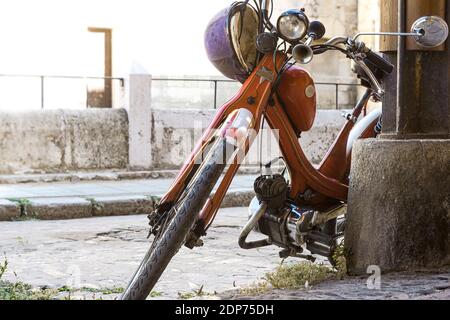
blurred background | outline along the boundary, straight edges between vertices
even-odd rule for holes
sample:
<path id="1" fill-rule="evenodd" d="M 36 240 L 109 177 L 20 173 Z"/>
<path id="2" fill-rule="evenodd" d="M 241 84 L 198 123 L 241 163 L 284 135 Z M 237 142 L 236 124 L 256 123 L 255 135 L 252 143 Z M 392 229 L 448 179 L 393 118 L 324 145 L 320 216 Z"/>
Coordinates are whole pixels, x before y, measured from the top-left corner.
<path id="1" fill-rule="evenodd" d="M 69 109 L 125 107 L 123 81 L 130 73 L 152 74 L 154 80 L 152 84 L 152 106 L 162 108 L 214 108 L 226 101 L 240 85 L 226 80 L 215 70 L 206 57 L 203 42 L 203 33 L 208 22 L 216 13 L 230 4 L 231 0 L 174 0 L 170 1 L 120 0 L 67 0 L 63 1 L 51 0 L 4 0 L 0 4 L 0 111 L 20 111 L 44 109 Z M 273 20 L 285 9 L 305 7 L 310 18 L 322 20 L 327 28 L 327 38 L 336 35 L 353 35 L 359 30 L 376 30 L 379 26 L 378 8 L 379 0 L 311 0 L 307 1 L 275 0 Z M 319 108 L 348 108 L 356 100 L 356 92 L 354 76 L 350 71 L 349 63 L 344 57 L 327 55 L 316 59 L 308 68 L 318 83 Z M 367 42 L 376 47 L 376 42 L 368 37 Z"/>

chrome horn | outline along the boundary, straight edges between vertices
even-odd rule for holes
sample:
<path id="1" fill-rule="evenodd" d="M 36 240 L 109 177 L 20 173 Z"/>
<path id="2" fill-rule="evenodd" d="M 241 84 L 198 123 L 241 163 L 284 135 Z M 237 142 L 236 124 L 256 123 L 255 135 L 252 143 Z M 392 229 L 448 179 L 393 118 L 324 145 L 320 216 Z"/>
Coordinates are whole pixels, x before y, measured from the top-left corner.
<path id="1" fill-rule="evenodd" d="M 292 50 L 292 56 L 295 61 L 301 64 L 307 64 L 311 62 L 314 56 L 313 51 L 310 46 L 314 40 L 318 40 L 322 38 L 325 34 L 326 30 L 324 26 L 320 21 L 314 21 L 310 23 L 308 31 L 308 36 L 305 42 L 296 45 Z"/>
<path id="2" fill-rule="evenodd" d="M 295 61 L 301 64 L 307 64 L 311 62 L 313 58 L 313 52 L 309 45 L 301 43 L 301 44 L 296 45 L 292 50 L 292 56 Z"/>

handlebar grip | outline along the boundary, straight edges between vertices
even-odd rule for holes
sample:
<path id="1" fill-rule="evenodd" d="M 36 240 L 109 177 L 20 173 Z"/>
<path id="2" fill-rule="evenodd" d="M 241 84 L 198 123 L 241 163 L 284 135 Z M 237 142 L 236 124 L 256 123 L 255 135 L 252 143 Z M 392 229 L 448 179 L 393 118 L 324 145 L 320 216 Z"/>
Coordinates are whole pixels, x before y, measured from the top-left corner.
<path id="1" fill-rule="evenodd" d="M 366 57 L 368 61 L 384 72 L 388 74 L 392 73 L 394 69 L 394 65 L 385 59 L 383 57 L 372 51 L 370 51 L 366 53 Z"/>

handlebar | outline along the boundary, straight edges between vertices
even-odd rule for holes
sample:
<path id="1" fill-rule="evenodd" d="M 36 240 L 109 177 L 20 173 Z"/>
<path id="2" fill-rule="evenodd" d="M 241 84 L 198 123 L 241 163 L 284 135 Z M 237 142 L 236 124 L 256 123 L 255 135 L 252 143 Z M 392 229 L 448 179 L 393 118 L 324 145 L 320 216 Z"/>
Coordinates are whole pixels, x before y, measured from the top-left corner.
<path id="1" fill-rule="evenodd" d="M 334 37 L 324 44 L 332 46 L 345 45 L 345 49 L 348 53 L 350 58 L 354 60 L 356 64 L 360 66 L 364 71 L 368 77 L 371 83 L 375 90 L 375 94 L 380 98 L 384 95 L 384 91 L 380 83 L 372 70 L 367 66 L 366 61 L 385 73 L 388 74 L 392 73 L 394 69 L 394 65 L 379 55 L 368 48 L 366 46 L 363 42 L 358 42 L 353 39 L 344 37 Z"/>
<path id="2" fill-rule="evenodd" d="M 353 38 L 343 37 L 335 37 L 326 42 L 323 48 L 319 48 L 317 53 L 321 53 L 333 48 L 340 50 L 353 60 L 364 72 L 367 76 L 373 88 L 375 97 L 380 98 L 384 95 L 384 91 L 377 77 L 366 62 L 385 73 L 388 74 L 392 73 L 394 69 L 394 65 L 382 57 L 365 46 L 364 42 L 357 42 L 357 37 Z M 295 61 L 302 63 L 309 63 L 312 59 L 314 52 L 311 47 L 313 41 L 322 37 L 325 32 L 325 27 L 319 22 L 314 22 L 309 25 L 311 30 L 308 33 L 308 37 L 302 42 L 295 44 L 290 43 L 296 46 L 292 50 L 293 56 L 297 55 Z M 261 11 L 267 27 L 271 32 L 275 29 L 270 22 L 268 9 L 273 1 L 270 0 L 261 0 Z M 345 45 L 345 48 L 337 46 L 340 45 Z"/>
<path id="3" fill-rule="evenodd" d="M 334 37 L 324 44 L 331 45 L 335 45 L 344 44 L 348 48 L 350 52 L 357 53 L 361 53 L 365 55 L 365 56 L 371 63 L 384 72 L 388 74 L 392 73 L 394 69 L 394 65 L 390 62 L 368 48 L 367 48 L 363 42 L 357 42 L 349 38 L 343 37 Z"/>
<path id="4" fill-rule="evenodd" d="M 394 69 L 394 65 L 376 53 L 370 50 L 366 53 L 366 58 L 379 69 L 388 74 L 392 73 Z"/>
<path id="5" fill-rule="evenodd" d="M 364 60 L 360 58 L 357 58 L 354 60 L 357 65 L 362 68 L 368 77 L 374 88 L 374 92 L 377 98 L 380 99 L 384 94 L 384 90 L 381 85 L 377 78 L 372 71 L 367 65 L 364 61 Z"/>

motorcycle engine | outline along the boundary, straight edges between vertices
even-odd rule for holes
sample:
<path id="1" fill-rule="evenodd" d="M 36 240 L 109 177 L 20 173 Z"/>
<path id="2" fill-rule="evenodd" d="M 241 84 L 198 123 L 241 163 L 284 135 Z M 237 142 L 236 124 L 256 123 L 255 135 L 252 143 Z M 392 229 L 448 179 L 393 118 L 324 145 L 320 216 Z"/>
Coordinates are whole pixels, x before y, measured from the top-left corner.
<path id="1" fill-rule="evenodd" d="M 274 244 L 287 249 L 292 249 L 294 248 L 300 252 L 303 250 L 300 248 L 304 243 L 300 227 L 305 225 L 304 222 L 312 217 L 313 211 L 309 209 L 301 209 L 288 200 L 288 193 L 289 187 L 284 177 L 280 175 L 273 175 L 269 176 L 261 176 L 255 181 L 254 186 L 256 197 L 250 205 L 249 211 L 250 217 L 254 215 L 262 202 L 267 203 L 267 210 L 260 219 L 255 227 L 255 231 L 268 236 Z"/>
<path id="2" fill-rule="evenodd" d="M 255 182 L 254 187 L 257 196 L 252 200 L 249 209 L 249 221 L 258 214 L 259 219 L 253 227 L 254 231 L 262 234 L 268 237 L 264 244 L 274 244 L 284 249 L 280 253 L 280 257 L 286 257 L 291 256 L 311 259 L 313 253 L 326 257 L 331 257 L 335 243 L 335 234 L 330 235 L 324 232 L 318 225 L 318 220 L 330 214 L 331 219 L 336 215 L 340 215 L 346 207 L 343 205 L 332 207 L 329 211 L 319 212 L 310 207 L 300 207 L 288 198 L 289 185 L 282 175 L 266 175 L 258 178 Z M 302 254 L 305 248 L 312 254 L 308 255 Z M 264 204 L 266 210 L 261 214 L 261 209 Z"/>
<path id="3" fill-rule="evenodd" d="M 258 177 L 254 183 L 254 188 L 257 198 L 261 202 L 266 202 L 269 209 L 277 209 L 283 206 L 287 199 L 288 185 L 284 177 L 280 175 L 271 175 L 269 176 L 262 176 Z"/>

